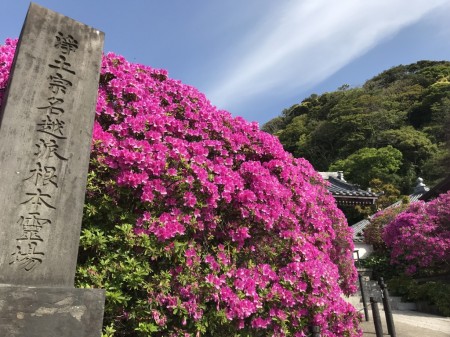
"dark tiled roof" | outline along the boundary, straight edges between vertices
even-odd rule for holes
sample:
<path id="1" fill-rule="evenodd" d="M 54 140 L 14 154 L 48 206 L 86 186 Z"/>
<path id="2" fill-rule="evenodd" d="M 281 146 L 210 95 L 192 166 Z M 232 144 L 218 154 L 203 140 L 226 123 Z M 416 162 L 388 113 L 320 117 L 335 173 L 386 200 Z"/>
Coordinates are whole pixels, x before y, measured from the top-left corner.
<path id="1" fill-rule="evenodd" d="M 350 196 L 373 197 L 378 197 L 377 194 L 370 191 L 366 191 L 359 188 L 355 185 L 348 183 L 347 182 L 333 177 L 329 177 L 328 181 L 330 184 L 328 190 L 335 196 Z"/>
<path id="2" fill-rule="evenodd" d="M 367 205 L 374 204 L 378 197 L 378 194 L 368 191 L 360 189 L 357 185 L 351 184 L 344 180 L 342 172 L 319 172 L 323 179 L 329 182 L 328 189 L 336 200 L 338 204 L 342 206 L 351 205 Z"/>
<path id="3" fill-rule="evenodd" d="M 366 219 L 364 219 L 351 226 L 351 228 L 353 232 L 353 241 L 356 242 L 364 242 L 364 237 L 363 232 L 367 225 L 368 226 L 370 224 L 370 220 Z"/>
<path id="4" fill-rule="evenodd" d="M 419 200 L 421 200 L 421 198 L 423 195 L 423 193 L 416 193 L 408 196 L 409 198 L 409 202 L 415 202 Z M 402 201 L 400 200 L 386 207 L 385 209 L 388 209 L 398 207 L 402 204 Z"/>

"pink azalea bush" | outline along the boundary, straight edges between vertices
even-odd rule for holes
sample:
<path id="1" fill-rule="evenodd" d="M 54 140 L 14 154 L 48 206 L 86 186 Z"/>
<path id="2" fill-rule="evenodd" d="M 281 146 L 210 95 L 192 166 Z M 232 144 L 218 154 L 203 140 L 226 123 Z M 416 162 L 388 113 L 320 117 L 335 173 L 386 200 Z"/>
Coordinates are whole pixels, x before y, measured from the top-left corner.
<path id="1" fill-rule="evenodd" d="M 120 56 L 108 54 L 103 57 L 98 98 L 77 279 L 78 286 L 106 288 L 107 292 L 105 319 L 105 336 L 307 336 L 311 325 L 320 325 L 323 336 L 360 336 L 357 312 L 340 297 L 355 291 L 356 272 L 352 258 L 352 236 L 343 215 L 336 206 L 323 181 L 306 160 L 294 158 L 284 151 L 277 138 L 259 130 L 258 125 L 218 110 L 196 89 L 169 78 L 166 71 L 130 63 Z M 0 88 L 5 86 L 16 42 L 9 40 L 0 48 Z"/>
<path id="2" fill-rule="evenodd" d="M 395 207 L 390 207 L 379 211 L 372 216 L 370 220 L 370 224 L 366 227 L 363 234 L 364 236 L 364 242 L 373 246 L 375 252 L 380 253 L 384 253 L 388 250 L 385 242 L 382 236 L 384 230 L 387 225 L 395 219 L 398 214 L 405 210 L 409 206 L 402 204 Z"/>
<path id="3" fill-rule="evenodd" d="M 15 40 L 7 39 L 4 45 L 0 45 L 0 107 L 2 102 L 5 89 L 7 85 L 7 80 L 8 82 L 10 68 L 13 61 L 15 48 L 17 41 Z"/>
<path id="4" fill-rule="evenodd" d="M 408 275 L 421 274 L 425 274 L 444 273 L 450 270 L 450 192 L 446 192 L 434 200 L 427 203 L 421 201 L 413 203 L 404 211 L 397 216 L 385 229 L 383 233 L 383 238 L 391 252 L 391 263 L 400 266 Z"/>

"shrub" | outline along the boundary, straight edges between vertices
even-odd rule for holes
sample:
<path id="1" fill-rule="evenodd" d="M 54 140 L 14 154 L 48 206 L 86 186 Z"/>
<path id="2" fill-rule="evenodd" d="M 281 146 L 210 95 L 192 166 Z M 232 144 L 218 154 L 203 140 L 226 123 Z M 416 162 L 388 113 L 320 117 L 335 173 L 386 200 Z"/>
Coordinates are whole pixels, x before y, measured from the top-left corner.
<path id="1" fill-rule="evenodd" d="M 372 279 L 377 280 L 382 276 L 386 281 L 399 274 L 395 267 L 390 264 L 389 255 L 385 252 L 379 251 L 375 251 L 366 258 L 360 260 L 361 267 L 367 268 L 372 271 Z"/>
<path id="2" fill-rule="evenodd" d="M 385 242 L 383 239 L 382 234 L 386 226 L 395 219 L 396 216 L 407 208 L 407 205 L 403 204 L 396 207 L 392 207 L 384 209 L 378 212 L 370 219 L 370 223 L 364 231 L 364 239 L 366 243 L 373 245 L 374 251 L 381 253 L 387 253 L 387 247 Z"/>
<path id="3" fill-rule="evenodd" d="M 106 289 L 105 336 L 306 336 L 310 325 L 319 325 L 326 336 L 360 336 L 356 311 L 340 297 L 342 293 L 348 294 L 355 290 L 356 271 L 353 265 L 351 233 L 344 218 L 320 177 L 306 160 L 294 158 L 284 151 L 277 138 L 258 130 L 258 125 L 218 110 L 197 90 L 167 77 L 166 71 L 127 62 L 123 57 L 107 53 L 102 64 L 85 209 L 76 282 L 80 287 L 101 287 Z M 9 41 L 0 58 L 0 75 L 9 67 L 13 44 Z"/>
<path id="4" fill-rule="evenodd" d="M 424 283 L 414 284 L 411 288 L 413 295 L 410 297 L 413 297 L 415 301 L 421 301 L 433 306 L 435 306 L 439 313 L 444 316 L 450 317 L 450 284 L 439 281 L 429 281 Z"/>
<path id="5" fill-rule="evenodd" d="M 450 316 L 450 285 L 446 279 L 421 281 L 403 275 L 391 279 L 388 283 L 392 294 L 399 296 L 408 301 L 417 302 L 419 304 L 424 303 L 431 306 L 439 314 L 445 316 Z"/>
<path id="6" fill-rule="evenodd" d="M 403 212 L 398 215 L 385 229 L 383 234 L 383 238 L 391 252 L 391 263 L 398 266 L 410 275 L 430 275 L 438 273 L 444 273 L 450 271 L 450 192 L 441 195 L 433 201 L 426 203 L 421 201 L 413 203 Z"/>

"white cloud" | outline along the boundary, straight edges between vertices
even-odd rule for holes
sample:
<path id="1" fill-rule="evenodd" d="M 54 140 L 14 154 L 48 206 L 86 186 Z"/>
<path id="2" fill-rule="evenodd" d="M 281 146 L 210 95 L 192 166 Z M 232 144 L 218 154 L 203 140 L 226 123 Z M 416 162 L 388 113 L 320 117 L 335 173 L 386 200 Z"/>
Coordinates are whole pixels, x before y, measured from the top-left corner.
<path id="1" fill-rule="evenodd" d="M 301 1 L 278 2 L 259 26 L 255 27 L 251 32 L 239 32 L 243 35 L 240 46 L 235 46 L 228 52 L 235 53 L 231 63 L 223 68 L 223 72 L 217 76 L 217 83 L 210 86 L 207 95 L 216 106 L 230 110 L 234 105 L 275 90 L 292 91 L 299 87 L 312 86 L 330 76 L 335 72 L 382 41 L 397 33 L 401 29 L 415 22 L 432 10 L 446 3 L 446 0 L 408 0 L 342 0 L 338 1 L 318 0 L 305 0 Z"/>

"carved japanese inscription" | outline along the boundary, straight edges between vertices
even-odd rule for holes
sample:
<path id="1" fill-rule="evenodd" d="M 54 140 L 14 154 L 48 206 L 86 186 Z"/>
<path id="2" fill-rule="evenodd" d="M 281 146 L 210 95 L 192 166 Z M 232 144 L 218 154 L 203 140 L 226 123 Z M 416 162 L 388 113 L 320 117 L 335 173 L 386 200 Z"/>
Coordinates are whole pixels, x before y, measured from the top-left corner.
<path id="1" fill-rule="evenodd" d="M 72 36 L 59 31 L 55 37 L 54 52 L 56 56 L 54 62 L 48 65 L 54 72 L 48 76 L 48 84 L 47 88 L 48 96 L 43 106 L 36 107 L 40 121 L 36 124 L 36 132 L 42 133 L 36 144 L 36 152 L 33 153 L 35 161 L 23 181 L 26 187 L 24 201 L 20 203 L 22 214 L 18 217 L 19 234 L 16 238 L 16 246 L 11 254 L 10 264 L 17 263 L 24 271 L 31 271 L 42 263 L 45 258 L 45 245 L 48 238 L 39 234 L 44 227 L 49 227 L 50 236 L 53 217 L 55 191 L 58 187 L 58 169 L 57 160 L 69 161 L 59 154 L 59 149 L 64 147 L 63 143 L 67 138 L 65 131 L 65 117 L 64 100 L 65 96 L 70 94 L 71 88 L 76 81 L 76 73 L 66 57 L 78 49 L 78 41 Z M 60 107 L 52 109 L 56 102 Z M 64 77 L 70 77 L 70 81 Z"/>
<path id="2" fill-rule="evenodd" d="M 103 33 L 54 12 L 49 11 L 35 4 L 31 4 L 16 52 L 10 80 L 0 115 L 0 202 L 4 211 L 0 218 L 0 283 L 20 285 L 43 285 L 72 286 L 74 276 L 86 180 L 103 42 Z"/>

